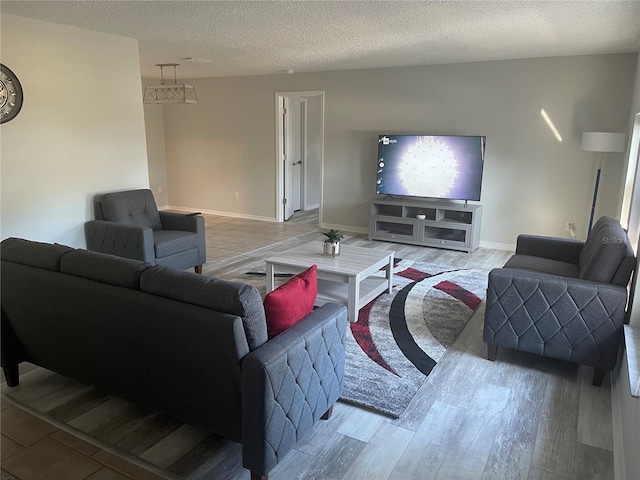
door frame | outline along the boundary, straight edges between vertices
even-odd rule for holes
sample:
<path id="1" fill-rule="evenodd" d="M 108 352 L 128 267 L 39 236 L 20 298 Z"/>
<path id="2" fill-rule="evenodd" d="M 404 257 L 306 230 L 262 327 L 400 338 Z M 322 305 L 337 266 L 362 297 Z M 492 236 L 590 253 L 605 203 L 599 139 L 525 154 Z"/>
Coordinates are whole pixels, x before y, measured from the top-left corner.
<path id="1" fill-rule="evenodd" d="M 283 98 L 288 97 L 302 99 L 319 96 L 321 97 L 321 101 L 320 136 L 321 140 L 320 153 L 320 195 L 319 218 L 319 224 L 322 224 L 323 206 L 324 158 L 324 128 L 325 106 L 325 91 L 297 91 L 293 92 L 275 92 L 275 99 L 276 153 L 275 159 L 276 165 L 276 196 L 275 200 L 276 222 L 284 222 L 284 209 L 283 205 L 284 191 L 284 169 L 282 165 L 284 133 L 281 119 L 283 114 Z M 305 160 L 303 163 L 303 185 L 301 185 L 302 205 L 306 205 L 307 178 L 306 161 L 306 151 L 307 147 L 305 139 Z"/>

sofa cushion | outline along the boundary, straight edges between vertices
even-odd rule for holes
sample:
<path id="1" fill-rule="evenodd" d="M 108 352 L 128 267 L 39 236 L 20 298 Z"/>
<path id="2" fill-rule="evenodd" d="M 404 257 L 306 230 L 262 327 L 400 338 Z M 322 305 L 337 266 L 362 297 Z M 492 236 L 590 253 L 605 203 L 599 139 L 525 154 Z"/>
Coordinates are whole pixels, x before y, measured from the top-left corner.
<path id="1" fill-rule="evenodd" d="M 153 232 L 155 251 L 155 258 L 162 258 L 184 252 L 199 246 L 199 239 L 198 234 L 189 232 L 172 230 L 158 230 Z"/>
<path id="2" fill-rule="evenodd" d="M 540 272 L 561 276 L 574 278 L 578 278 L 580 271 L 579 266 L 575 264 L 528 255 L 516 254 L 509 259 L 503 268 L 514 268 Z"/>
<path id="3" fill-rule="evenodd" d="M 579 258 L 580 271 L 579 278 L 599 282 L 611 283 L 624 259 L 627 255 L 629 240 L 626 233 L 617 220 L 607 216 L 599 218 L 588 236 Z"/>
<path id="4" fill-rule="evenodd" d="M 108 284 L 127 288 L 136 289 L 140 289 L 140 275 L 151 265 L 141 261 L 118 257 L 111 255 L 84 250 L 75 250 L 63 256 L 60 265 L 60 272 Z"/>
<path id="5" fill-rule="evenodd" d="M 159 214 L 152 192 L 147 189 L 109 193 L 102 196 L 100 200 L 101 209 L 105 220 L 132 225 L 145 226 L 157 230 L 161 229 L 161 222 Z"/>
<path id="6" fill-rule="evenodd" d="M 261 297 L 257 289 L 249 285 L 226 281 L 162 266 L 153 266 L 143 272 L 140 281 L 140 289 L 145 292 L 188 303 L 221 312 L 236 315 L 242 319 L 244 329 L 249 349 L 253 350 L 267 341 L 267 328 L 264 310 Z"/>
<path id="7" fill-rule="evenodd" d="M 75 249 L 67 246 L 56 244 L 50 244 L 15 238 L 8 238 L 1 242 L 1 252 L 2 260 L 53 271 L 59 271 L 61 257 Z"/>
<path id="8" fill-rule="evenodd" d="M 301 320 L 312 311 L 317 295 L 317 265 L 313 266 L 301 273 L 291 278 L 285 283 L 266 295 L 264 303 L 268 332 L 268 337 L 272 338 Z"/>

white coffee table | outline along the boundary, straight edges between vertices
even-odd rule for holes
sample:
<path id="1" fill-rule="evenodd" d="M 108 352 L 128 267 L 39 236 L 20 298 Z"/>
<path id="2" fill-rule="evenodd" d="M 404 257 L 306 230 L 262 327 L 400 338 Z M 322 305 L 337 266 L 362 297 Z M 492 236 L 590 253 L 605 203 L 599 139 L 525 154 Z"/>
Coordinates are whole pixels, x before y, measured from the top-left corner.
<path id="1" fill-rule="evenodd" d="M 357 322 L 359 309 L 385 291 L 392 293 L 394 251 L 341 245 L 341 254 L 335 257 L 323 256 L 323 242 L 310 242 L 266 259 L 266 291 L 271 293 L 275 289 L 274 272 L 298 274 L 314 264 L 317 264 L 318 288 L 318 296 L 316 302 L 318 306 L 329 302 L 347 304 L 349 321 Z M 385 276 L 371 276 L 383 268 L 385 269 Z"/>

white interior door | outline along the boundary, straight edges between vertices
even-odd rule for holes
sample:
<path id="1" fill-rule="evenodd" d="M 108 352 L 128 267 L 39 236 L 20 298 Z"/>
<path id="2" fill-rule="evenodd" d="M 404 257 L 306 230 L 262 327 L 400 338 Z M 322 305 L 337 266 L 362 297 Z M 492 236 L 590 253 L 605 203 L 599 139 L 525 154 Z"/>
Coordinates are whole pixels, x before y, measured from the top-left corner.
<path id="1" fill-rule="evenodd" d="M 324 93 L 320 91 L 308 92 L 275 92 L 276 128 L 276 196 L 276 221 L 281 222 L 289 218 L 297 210 L 314 209 L 319 208 L 319 224 L 322 224 L 322 167 L 324 152 Z M 286 107 L 292 115 L 284 114 Z M 293 126 L 294 117 L 298 127 Z"/>
<path id="2" fill-rule="evenodd" d="M 283 130 L 284 134 L 283 157 L 284 187 L 284 220 L 289 219 L 295 211 L 301 210 L 302 206 L 301 185 L 303 158 L 302 125 L 301 117 L 302 113 L 301 101 L 288 97 L 284 97 L 284 109 Z"/>

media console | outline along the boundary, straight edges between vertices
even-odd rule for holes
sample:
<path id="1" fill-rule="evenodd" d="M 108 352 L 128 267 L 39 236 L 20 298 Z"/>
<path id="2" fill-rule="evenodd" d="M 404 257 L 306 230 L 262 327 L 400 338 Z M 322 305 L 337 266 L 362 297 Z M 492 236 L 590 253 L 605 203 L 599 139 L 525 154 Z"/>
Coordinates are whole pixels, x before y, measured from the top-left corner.
<path id="1" fill-rule="evenodd" d="M 369 240 L 379 240 L 450 249 L 470 252 L 478 248 L 479 244 L 482 206 L 475 204 L 452 203 L 422 200 L 377 200 L 372 202 L 372 212 L 370 221 Z"/>

